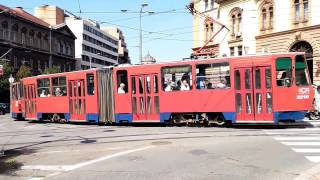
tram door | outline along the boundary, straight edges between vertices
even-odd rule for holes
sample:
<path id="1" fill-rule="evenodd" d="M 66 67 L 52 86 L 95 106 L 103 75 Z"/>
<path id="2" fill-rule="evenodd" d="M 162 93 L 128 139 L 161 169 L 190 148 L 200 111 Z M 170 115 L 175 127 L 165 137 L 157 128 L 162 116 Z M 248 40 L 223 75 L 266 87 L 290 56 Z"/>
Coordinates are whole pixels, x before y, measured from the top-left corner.
<path id="1" fill-rule="evenodd" d="M 85 114 L 86 116 L 86 108 L 85 95 L 85 91 L 84 80 L 82 79 L 80 80 L 72 80 L 68 82 L 69 86 L 69 101 L 70 115 L 70 119 L 75 120 L 84 120 L 86 119 Z"/>
<path id="2" fill-rule="evenodd" d="M 132 96 L 132 108 L 133 120 L 140 121 L 138 120 L 150 121 L 152 122 L 160 119 L 159 112 L 159 100 L 158 75 L 156 74 L 149 74 L 147 75 L 139 75 L 131 76 Z"/>
<path id="3" fill-rule="evenodd" d="M 37 118 L 36 111 L 36 96 L 35 85 L 33 84 L 26 84 L 25 86 L 24 84 L 25 101 L 25 117 L 28 119 L 35 119 Z"/>
<path id="4" fill-rule="evenodd" d="M 235 69 L 234 75 L 235 81 L 235 93 L 236 91 L 235 97 L 237 117 L 237 121 L 273 121 L 273 116 L 272 93 L 272 80 L 271 67 L 267 66 L 259 66 L 251 68 L 239 68 Z"/>

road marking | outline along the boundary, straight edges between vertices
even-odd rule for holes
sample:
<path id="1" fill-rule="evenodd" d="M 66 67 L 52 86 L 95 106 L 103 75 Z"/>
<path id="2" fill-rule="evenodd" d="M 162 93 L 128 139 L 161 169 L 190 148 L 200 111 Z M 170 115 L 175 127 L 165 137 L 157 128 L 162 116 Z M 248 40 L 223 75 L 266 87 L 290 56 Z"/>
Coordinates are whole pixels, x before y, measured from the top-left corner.
<path id="1" fill-rule="evenodd" d="M 292 150 L 296 151 L 294 152 L 305 153 L 320 153 L 320 149 L 318 148 L 292 148 Z"/>
<path id="2" fill-rule="evenodd" d="M 320 146 L 320 142 L 317 142 L 311 141 L 309 142 L 281 142 L 282 144 L 290 146 Z"/>
<path id="3" fill-rule="evenodd" d="M 21 169 L 26 170 L 35 170 L 54 171 L 70 171 L 86 166 L 103 161 L 109 159 L 116 157 L 117 157 L 132 153 L 149 149 L 155 146 L 145 146 L 145 147 L 129 150 L 120 152 L 102 157 L 84 162 L 72 165 L 36 165 L 22 166 Z"/>
<path id="4" fill-rule="evenodd" d="M 289 141 L 293 140 L 297 141 L 302 140 L 320 140 L 320 136 L 310 136 L 306 137 L 298 136 L 290 136 L 288 137 L 274 137 L 275 140 L 282 141 Z"/>
<path id="5" fill-rule="evenodd" d="M 82 152 L 86 151 L 87 152 L 93 151 L 92 149 L 88 151 L 87 151 L 84 149 L 80 150 L 62 150 L 52 151 L 38 152 L 33 154 L 49 154 L 62 153 L 77 152 Z M 114 150 L 125 149 L 125 147 L 115 147 L 111 148 L 107 148 L 99 149 L 99 151 L 103 151 Z"/>
<path id="6" fill-rule="evenodd" d="M 305 156 L 307 159 L 313 162 L 318 163 L 320 162 L 320 156 Z"/>

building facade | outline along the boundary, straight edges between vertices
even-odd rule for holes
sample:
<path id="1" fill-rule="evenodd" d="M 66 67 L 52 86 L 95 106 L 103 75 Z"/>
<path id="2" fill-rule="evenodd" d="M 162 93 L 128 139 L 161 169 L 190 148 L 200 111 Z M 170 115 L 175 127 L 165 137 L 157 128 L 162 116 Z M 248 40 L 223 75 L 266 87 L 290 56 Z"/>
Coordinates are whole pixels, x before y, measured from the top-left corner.
<path id="1" fill-rule="evenodd" d="M 76 37 L 75 46 L 76 69 L 84 69 L 95 68 L 113 65 L 118 63 L 118 39 L 108 34 L 100 29 L 100 25 L 98 23 L 91 20 L 83 19 L 74 15 L 71 13 L 56 6 L 43 5 L 36 8 L 35 12 L 36 16 L 51 25 L 54 25 L 63 22 L 69 27 Z"/>
<path id="2" fill-rule="evenodd" d="M 102 30 L 107 33 L 111 35 L 117 39 L 119 43 L 118 44 L 118 63 L 120 64 L 124 64 L 128 63 L 129 64 L 131 63 L 130 58 L 128 52 L 127 45 L 125 41 L 125 38 L 122 32 L 119 28 L 115 27 L 101 27 Z"/>
<path id="3" fill-rule="evenodd" d="M 71 71 L 75 69 L 74 48 L 75 36 L 65 24 L 60 24 L 55 26 L 51 26 L 47 23 L 23 10 L 22 8 L 17 8 L 13 9 L 0 5 L 0 56 L 4 56 L 10 63 L 16 73 L 22 64 L 29 66 L 33 75 L 41 74 L 45 69 L 54 65 L 59 66 L 61 71 Z"/>
<path id="4" fill-rule="evenodd" d="M 320 71 L 318 67 L 320 66 L 320 19 L 316 10 L 320 5 L 320 1 L 316 0 L 224 0 L 193 0 L 193 7 L 200 12 L 203 16 L 194 15 L 193 21 L 194 27 L 194 32 L 193 36 L 194 40 L 193 49 L 201 47 L 211 35 L 216 33 L 222 26 L 214 21 L 217 20 L 227 27 L 219 32 L 215 38 L 209 42 L 209 47 L 215 47 L 214 55 L 219 56 L 240 56 L 244 54 L 271 53 L 278 53 L 294 51 L 301 51 L 306 52 L 309 71 L 313 82 L 320 82 Z"/>
<path id="5" fill-rule="evenodd" d="M 118 64 L 118 39 L 106 33 L 100 29 L 99 24 L 90 20 L 80 19 L 76 17 L 66 17 L 66 23 L 74 33 L 77 36 L 75 48 L 76 48 L 75 54 L 77 61 L 78 68 L 81 69 L 95 68 L 113 65 Z"/>

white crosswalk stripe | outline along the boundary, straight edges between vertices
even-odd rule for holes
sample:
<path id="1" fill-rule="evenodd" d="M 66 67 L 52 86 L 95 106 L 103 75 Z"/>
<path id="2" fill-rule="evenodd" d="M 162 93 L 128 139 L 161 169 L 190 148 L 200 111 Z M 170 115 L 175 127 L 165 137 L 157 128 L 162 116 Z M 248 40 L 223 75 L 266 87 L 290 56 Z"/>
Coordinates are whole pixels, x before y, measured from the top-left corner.
<path id="1" fill-rule="evenodd" d="M 302 155 L 308 160 L 315 163 L 320 163 L 320 126 L 318 127 L 317 128 L 314 124 L 313 126 L 315 127 L 301 128 L 294 128 L 280 129 L 276 129 L 264 130 L 265 133 L 269 135 L 274 139 L 284 145 L 287 146 L 295 152 Z"/>

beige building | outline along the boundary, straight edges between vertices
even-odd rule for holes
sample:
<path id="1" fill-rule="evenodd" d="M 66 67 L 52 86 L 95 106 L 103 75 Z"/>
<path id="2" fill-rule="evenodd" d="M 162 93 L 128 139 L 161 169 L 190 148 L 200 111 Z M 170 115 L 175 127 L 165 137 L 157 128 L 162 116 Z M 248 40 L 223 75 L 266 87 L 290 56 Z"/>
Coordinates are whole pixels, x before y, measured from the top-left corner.
<path id="1" fill-rule="evenodd" d="M 56 6 L 48 5 L 42 5 L 44 6 L 40 6 L 34 9 L 34 12 L 35 16 L 41 19 L 47 23 L 51 25 L 55 25 L 64 23 L 64 10 Z"/>
<path id="2" fill-rule="evenodd" d="M 215 56 L 240 56 L 244 54 L 273 53 L 278 53 L 292 51 L 303 51 L 307 53 L 308 66 L 314 82 L 320 82 L 320 51 L 320 19 L 319 14 L 320 0 L 193 0 L 193 5 L 194 9 L 200 12 L 200 15 L 194 14 L 193 23 L 194 24 L 193 31 L 194 44 L 193 45 L 194 50 L 199 49 L 214 34 L 219 31 L 221 26 L 213 20 L 217 20 L 226 26 L 208 45 L 207 49 L 211 49 Z"/>
<path id="3" fill-rule="evenodd" d="M 125 38 L 122 32 L 119 28 L 115 27 L 101 27 L 101 31 L 102 30 L 107 33 L 119 40 L 118 49 L 119 64 L 130 63 L 130 58 L 128 54 L 127 43 L 126 45 Z"/>

